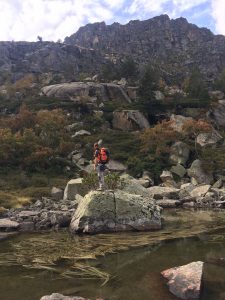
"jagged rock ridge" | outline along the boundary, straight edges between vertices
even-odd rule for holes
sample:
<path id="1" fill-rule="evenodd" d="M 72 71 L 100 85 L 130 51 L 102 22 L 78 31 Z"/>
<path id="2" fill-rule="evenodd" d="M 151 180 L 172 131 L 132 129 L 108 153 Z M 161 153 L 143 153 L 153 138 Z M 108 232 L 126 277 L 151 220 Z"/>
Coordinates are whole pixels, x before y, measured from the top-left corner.
<path id="1" fill-rule="evenodd" d="M 145 21 L 131 21 L 125 25 L 115 23 L 111 25 L 107 25 L 103 22 L 99 23 L 89 24 L 80 28 L 76 33 L 66 38 L 64 43 L 44 42 L 0 42 L 0 84 L 4 82 L 5 78 L 9 73 L 12 81 L 16 81 L 28 73 L 32 73 L 39 74 L 43 73 L 62 74 L 65 80 L 79 80 L 79 75 L 81 72 L 93 75 L 97 73 L 101 70 L 104 63 L 110 60 L 114 62 L 118 62 L 125 57 L 130 56 L 140 65 L 150 64 L 157 67 L 165 77 L 174 79 L 174 81 L 181 80 L 192 70 L 194 66 L 198 66 L 207 80 L 213 80 L 225 67 L 225 37 L 221 35 L 215 35 L 209 30 L 205 28 L 199 28 L 195 25 L 188 23 L 186 19 L 180 18 L 173 20 L 166 15 L 162 15 Z"/>
<path id="2" fill-rule="evenodd" d="M 205 28 L 200 28 L 195 25 L 188 23 L 186 19 L 180 18 L 173 20 L 166 15 L 162 15 L 145 21 L 131 21 L 125 25 L 117 23 L 108 26 L 104 22 L 87 25 L 79 29 L 76 33 L 69 37 L 65 38 L 66 43 L 99 50 L 107 57 L 114 59 L 126 56 L 131 56 L 139 63 L 144 64 L 149 62 L 160 66 L 161 71 L 173 75 L 182 74 L 191 70 L 194 66 L 198 66 L 202 72 L 208 79 L 212 78 L 225 67 L 225 37 L 221 35 L 215 35 L 209 30 Z"/>

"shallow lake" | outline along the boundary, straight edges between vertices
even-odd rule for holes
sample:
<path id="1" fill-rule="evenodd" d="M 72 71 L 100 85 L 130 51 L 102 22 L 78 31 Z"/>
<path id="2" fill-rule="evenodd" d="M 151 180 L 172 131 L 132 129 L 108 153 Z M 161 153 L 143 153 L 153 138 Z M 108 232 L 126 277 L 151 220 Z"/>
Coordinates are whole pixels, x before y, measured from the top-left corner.
<path id="1" fill-rule="evenodd" d="M 74 295 L 93 298 L 99 297 L 116 300 L 172 300 L 178 299 L 169 293 L 165 280 L 161 277 L 160 272 L 168 268 L 185 264 L 194 261 L 201 260 L 207 262 L 204 267 L 202 300 L 220 300 L 225 299 L 225 265 L 217 264 L 217 260 L 225 257 L 225 211 L 201 211 L 167 210 L 164 214 L 164 226 L 162 230 L 153 232 L 137 233 L 102 234 L 91 236 L 72 236 L 66 231 L 32 234 L 22 234 L 0 242 L 0 300 L 39 300 L 41 296 L 57 292 L 67 295 Z"/>

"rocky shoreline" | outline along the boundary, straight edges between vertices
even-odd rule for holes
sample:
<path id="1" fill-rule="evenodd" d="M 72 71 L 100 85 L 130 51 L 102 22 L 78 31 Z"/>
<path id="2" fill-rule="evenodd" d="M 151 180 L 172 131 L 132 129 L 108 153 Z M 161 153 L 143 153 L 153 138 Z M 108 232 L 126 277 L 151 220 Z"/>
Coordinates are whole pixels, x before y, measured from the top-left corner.
<path id="1" fill-rule="evenodd" d="M 57 230 L 60 228 L 69 228 L 72 233 L 81 232 L 91 233 L 121 231 L 128 231 L 132 230 L 139 231 L 153 230 L 161 228 L 161 213 L 162 209 L 176 208 L 193 209 L 221 209 L 225 208 L 225 188 L 217 188 L 207 184 L 195 185 L 191 183 L 182 184 L 180 188 L 161 186 L 144 187 L 145 183 L 143 180 L 138 180 L 128 176 L 124 176 L 125 183 L 122 189 L 113 191 L 109 190 L 103 191 L 92 191 L 88 193 L 83 197 L 78 193 L 84 192 L 81 179 L 70 180 L 65 189 L 64 193 L 54 188 L 52 194 L 52 198 L 43 197 L 31 205 L 20 208 L 7 210 L 1 213 L 0 218 L 0 240 L 4 240 L 8 233 L 15 232 L 38 232 L 44 230 Z"/>
<path id="2" fill-rule="evenodd" d="M 124 184 L 120 189 L 100 191 L 91 191 L 83 196 L 79 195 L 84 192 L 81 179 L 74 179 L 68 182 L 67 186 L 63 192 L 56 188 L 52 189 L 52 198 L 43 197 L 27 207 L 8 210 L 1 214 L 0 219 L 0 241 L 20 232 L 39 232 L 45 230 L 56 230 L 64 228 L 73 234 L 78 233 L 90 233 L 128 231 L 159 230 L 162 225 L 162 218 L 161 213 L 163 209 L 179 208 L 182 209 L 196 209 L 200 208 L 209 209 L 220 209 L 224 208 L 225 188 L 218 188 L 214 187 L 209 184 L 201 184 L 195 185 L 191 183 L 182 184 L 179 188 L 163 186 L 156 186 L 146 187 L 146 182 L 142 179 L 138 180 L 127 175 L 123 175 Z M 170 292 L 181 299 L 199 299 L 201 292 L 204 262 L 193 262 L 186 265 L 172 268 L 161 272 L 161 275 L 168 280 L 167 284 Z M 67 296 L 56 293 L 44 296 L 39 300 L 89 300 L 78 296 Z"/>

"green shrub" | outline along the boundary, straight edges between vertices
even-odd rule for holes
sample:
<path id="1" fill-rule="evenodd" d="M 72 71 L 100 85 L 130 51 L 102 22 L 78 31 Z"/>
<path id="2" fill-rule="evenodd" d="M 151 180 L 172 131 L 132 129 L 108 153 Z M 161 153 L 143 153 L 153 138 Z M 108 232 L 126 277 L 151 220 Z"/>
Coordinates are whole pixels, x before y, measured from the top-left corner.
<path id="1" fill-rule="evenodd" d="M 44 187 L 48 186 L 49 180 L 48 182 L 48 178 L 44 175 L 38 174 L 36 176 L 36 174 L 32 176 L 31 181 L 31 185 L 35 187 Z"/>
<path id="2" fill-rule="evenodd" d="M 190 75 L 190 77 L 186 79 L 185 84 L 185 90 L 189 95 L 192 98 L 202 99 L 205 100 L 209 99 L 209 95 L 207 90 L 207 86 L 203 79 L 203 77 L 198 68 L 195 68 Z"/>
<path id="3" fill-rule="evenodd" d="M 118 188 L 122 188 L 124 184 L 124 182 L 117 173 L 110 173 L 105 176 L 105 188 L 107 189 L 114 190 Z M 88 174 L 83 178 L 82 182 L 84 186 L 88 191 L 92 190 L 96 190 L 99 186 L 98 177 L 96 172 L 93 172 Z"/>
<path id="4" fill-rule="evenodd" d="M 83 184 L 85 188 L 90 191 L 90 190 L 97 189 L 98 187 L 98 177 L 96 172 L 92 172 L 90 173 L 85 176 L 84 177 L 82 181 Z"/>
<path id="5" fill-rule="evenodd" d="M 105 176 L 105 184 L 108 189 L 113 190 L 121 188 L 124 186 L 124 179 L 121 179 L 119 175 L 120 174 L 114 173 L 110 173 Z"/>
<path id="6" fill-rule="evenodd" d="M 119 69 L 119 75 L 122 79 L 123 77 L 125 78 L 132 82 L 136 77 L 137 79 L 138 73 L 138 67 L 136 63 L 135 62 L 132 57 L 126 57 L 122 63 L 120 64 Z"/>
<path id="7" fill-rule="evenodd" d="M 130 156 L 127 162 L 128 170 L 131 175 L 135 177 L 141 174 L 142 174 L 144 167 L 144 161 L 141 159 L 135 156 L 132 156 L 131 158 Z"/>

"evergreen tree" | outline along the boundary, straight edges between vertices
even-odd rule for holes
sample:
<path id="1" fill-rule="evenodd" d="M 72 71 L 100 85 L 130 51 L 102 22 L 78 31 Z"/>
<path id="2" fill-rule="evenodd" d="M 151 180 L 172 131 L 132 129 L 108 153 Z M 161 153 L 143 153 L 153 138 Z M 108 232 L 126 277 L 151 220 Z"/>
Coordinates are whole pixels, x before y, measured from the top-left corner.
<path id="1" fill-rule="evenodd" d="M 101 78 L 105 80 L 103 81 L 109 81 L 119 79 L 119 73 L 118 66 L 117 66 L 112 62 L 108 62 L 102 66 L 101 74 Z"/>
<path id="2" fill-rule="evenodd" d="M 146 101 L 150 101 L 154 98 L 154 94 L 153 91 L 157 89 L 159 80 L 159 76 L 158 71 L 156 71 L 153 67 L 148 65 L 145 70 L 140 80 L 139 90 L 139 94 L 142 100 Z"/>
<path id="3" fill-rule="evenodd" d="M 191 98 L 195 98 L 203 100 L 207 100 L 209 99 L 209 95 L 208 93 L 206 84 L 202 78 L 202 76 L 200 72 L 196 67 L 192 72 L 190 76 L 186 82 L 186 86 L 185 89 Z"/>
<path id="4" fill-rule="evenodd" d="M 124 78 L 133 80 L 137 77 L 138 73 L 138 69 L 137 65 L 133 59 L 132 57 L 126 57 L 126 59 L 121 63 L 120 68 L 120 77 L 124 77 Z"/>

